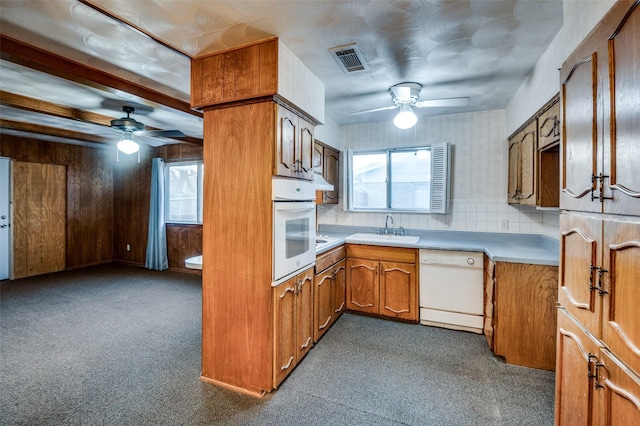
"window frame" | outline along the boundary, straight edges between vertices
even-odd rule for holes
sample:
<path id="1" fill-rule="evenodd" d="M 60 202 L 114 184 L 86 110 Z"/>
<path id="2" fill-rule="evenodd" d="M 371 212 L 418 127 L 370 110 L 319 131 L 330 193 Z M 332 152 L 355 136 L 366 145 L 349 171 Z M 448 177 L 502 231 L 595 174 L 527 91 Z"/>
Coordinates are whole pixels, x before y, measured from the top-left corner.
<path id="1" fill-rule="evenodd" d="M 347 195 L 347 202 L 344 209 L 352 212 L 394 212 L 440 214 L 448 214 L 450 203 L 451 179 L 450 173 L 451 165 L 451 145 L 447 143 L 438 143 L 434 144 L 408 147 L 366 150 L 347 150 L 347 168 L 346 173 Z M 425 209 L 392 208 L 392 170 L 391 157 L 394 152 L 417 152 L 421 150 L 428 150 L 430 154 L 431 167 L 429 208 Z M 360 208 L 354 206 L 353 186 L 354 182 L 353 173 L 353 156 L 360 154 L 386 154 L 386 208 Z"/>
<path id="2" fill-rule="evenodd" d="M 180 160 L 178 161 L 165 162 L 164 179 L 164 204 L 165 224 L 187 225 L 202 225 L 203 221 L 204 174 L 203 172 L 204 164 L 203 160 L 190 160 L 184 161 Z M 196 221 L 186 220 L 180 220 L 170 219 L 170 175 L 170 167 L 188 166 L 191 165 L 197 165 L 197 186 L 196 190 L 197 194 L 197 206 Z"/>

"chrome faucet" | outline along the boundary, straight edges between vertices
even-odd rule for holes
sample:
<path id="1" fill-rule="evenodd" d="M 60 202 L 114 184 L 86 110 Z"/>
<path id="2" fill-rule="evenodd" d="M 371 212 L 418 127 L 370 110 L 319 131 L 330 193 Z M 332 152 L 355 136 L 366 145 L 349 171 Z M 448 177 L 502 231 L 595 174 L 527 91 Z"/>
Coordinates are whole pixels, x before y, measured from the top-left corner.
<path id="1" fill-rule="evenodd" d="M 393 226 L 394 222 L 393 218 L 391 214 L 387 214 L 386 218 L 385 219 L 385 229 L 384 233 L 387 234 L 388 234 L 388 229 L 389 231 L 388 225 L 389 219 L 391 219 L 391 223 Z"/>

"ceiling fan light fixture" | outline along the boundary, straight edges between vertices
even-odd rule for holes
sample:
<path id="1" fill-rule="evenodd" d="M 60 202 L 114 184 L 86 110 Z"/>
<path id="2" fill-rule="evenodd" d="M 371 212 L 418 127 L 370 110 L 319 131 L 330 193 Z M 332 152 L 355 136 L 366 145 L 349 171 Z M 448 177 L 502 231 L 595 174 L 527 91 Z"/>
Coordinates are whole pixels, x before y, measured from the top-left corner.
<path id="1" fill-rule="evenodd" d="M 139 145 L 133 140 L 132 133 L 129 132 L 125 132 L 121 140 L 117 144 L 117 149 L 125 154 L 131 154 L 135 153 L 139 151 Z"/>
<path id="2" fill-rule="evenodd" d="M 408 129 L 414 126 L 417 122 L 417 117 L 410 106 L 406 105 L 400 107 L 400 110 L 393 120 L 394 125 L 400 129 Z"/>

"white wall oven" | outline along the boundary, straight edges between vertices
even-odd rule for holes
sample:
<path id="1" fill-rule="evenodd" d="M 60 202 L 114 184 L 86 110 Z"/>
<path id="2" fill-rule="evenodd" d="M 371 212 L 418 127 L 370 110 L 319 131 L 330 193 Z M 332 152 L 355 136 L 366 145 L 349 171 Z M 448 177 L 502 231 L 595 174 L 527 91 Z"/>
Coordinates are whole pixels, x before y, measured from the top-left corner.
<path id="1" fill-rule="evenodd" d="M 272 181 L 273 221 L 273 284 L 276 285 L 315 263 L 315 243 L 316 221 L 315 188 L 312 182 L 300 180 L 274 177 Z"/>

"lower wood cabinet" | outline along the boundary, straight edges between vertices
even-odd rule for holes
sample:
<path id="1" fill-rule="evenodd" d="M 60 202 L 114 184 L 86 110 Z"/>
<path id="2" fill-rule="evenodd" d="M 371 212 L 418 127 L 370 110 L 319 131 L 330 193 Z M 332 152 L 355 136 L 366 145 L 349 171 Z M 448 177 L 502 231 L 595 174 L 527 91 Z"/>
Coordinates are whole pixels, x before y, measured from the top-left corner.
<path id="1" fill-rule="evenodd" d="M 562 307 L 558 312 L 557 359 L 556 374 L 555 425 L 635 425 L 640 424 L 640 378 L 630 370 L 610 352 L 577 321 Z"/>
<path id="2" fill-rule="evenodd" d="M 367 313 L 381 315 L 387 317 L 417 322 L 419 318 L 417 274 L 416 269 L 417 250 L 392 247 L 357 245 L 349 244 L 347 248 L 347 270 L 346 303 L 347 309 Z"/>
<path id="3" fill-rule="evenodd" d="M 273 288 L 274 324 L 274 387 L 278 386 L 310 349 L 313 344 L 313 293 L 314 271 L 312 267 L 308 270 L 288 280 Z"/>
<path id="4" fill-rule="evenodd" d="M 558 267 L 553 266 L 498 262 L 494 263 L 490 260 L 486 262 L 485 295 L 485 335 L 491 348 L 496 355 L 504 357 L 507 363 L 554 371 L 556 351 L 556 312 Z"/>
<path id="5" fill-rule="evenodd" d="M 314 294 L 314 341 L 317 342 L 345 310 L 346 272 L 345 247 L 341 246 L 330 251 L 317 258 L 316 265 L 315 285 Z"/>

